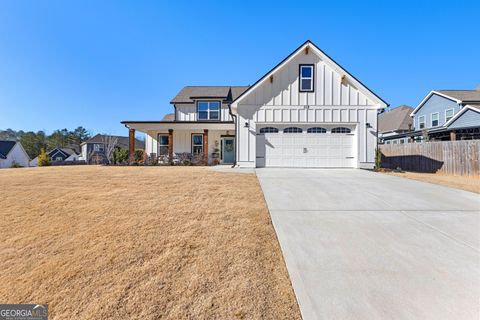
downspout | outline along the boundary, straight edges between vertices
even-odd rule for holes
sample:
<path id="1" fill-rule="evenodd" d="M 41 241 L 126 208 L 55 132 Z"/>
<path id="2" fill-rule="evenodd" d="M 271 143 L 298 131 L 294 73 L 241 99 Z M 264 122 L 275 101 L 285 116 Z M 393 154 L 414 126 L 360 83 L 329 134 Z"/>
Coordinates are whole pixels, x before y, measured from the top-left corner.
<path id="1" fill-rule="evenodd" d="M 229 112 L 229 113 L 233 120 L 234 118 L 234 124 L 235 130 L 234 128 L 235 136 L 235 149 L 234 162 L 232 166 L 233 169 L 237 164 L 237 150 L 238 146 L 237 139 L 237 115 L 234 115 L 231 108 L 231 104 L 228 104 Z"/>

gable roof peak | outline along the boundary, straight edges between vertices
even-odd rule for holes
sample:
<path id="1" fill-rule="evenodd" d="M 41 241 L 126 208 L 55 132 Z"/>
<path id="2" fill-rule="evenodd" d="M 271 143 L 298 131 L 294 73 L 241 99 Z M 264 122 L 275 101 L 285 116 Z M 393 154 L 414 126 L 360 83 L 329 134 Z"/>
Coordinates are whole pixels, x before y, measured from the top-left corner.
<path id="1" fill-rule="evenodd" d="M 323 60 L 328 63 L 344 75 L 349 78 L 350 82 L 352 82 L 355 87 L 364 89 L 370 97 L 372 99 L 381 105 L 380 109 L 381 108 L 385 108 L 390 105 L 384 100 L 367 87 L 328 55 L 309 39 L 308 39 L 298 47 L 284 59 L 269 71 L 235 99 L 231 104 L 236 104 L 264 81 L 272 75 L 277 71 L 284 65 L 290 61 L 302 51 L 304 47 L 308 46 L 312 48 L 322 61 Z"/>

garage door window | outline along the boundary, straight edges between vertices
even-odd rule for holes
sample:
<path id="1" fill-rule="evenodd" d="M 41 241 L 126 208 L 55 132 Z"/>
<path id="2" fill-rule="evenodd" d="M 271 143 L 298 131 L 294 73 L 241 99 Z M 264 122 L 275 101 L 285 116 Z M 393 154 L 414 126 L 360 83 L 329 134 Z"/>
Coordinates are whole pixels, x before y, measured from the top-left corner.
<path id="1" fill-rule="evenodd" d="M 271 127 L 260 128 L 260 133 L 278 133 L 279 130 L 277 128 Z"/>
<path id="2" fill-rule="evenodd" d="M 333 128 L 331 131 L 331 133 L 351 133 L 351 130 L 349 128 L 341 127 L 336 127 L 338 128 Z"/>
<path id="3" fill-rule="evenodd" d="M 325 128 L 317 127 L 307 128 L 307 133 L 326 133 L 326 129 Z"/>
<path id="4" fill-rule="evenodd" d="M 302 129 L 297 127 L 287 127 L 289 128 L 285 128 L 283 132 L 286 133 L 302 133 Z"/>

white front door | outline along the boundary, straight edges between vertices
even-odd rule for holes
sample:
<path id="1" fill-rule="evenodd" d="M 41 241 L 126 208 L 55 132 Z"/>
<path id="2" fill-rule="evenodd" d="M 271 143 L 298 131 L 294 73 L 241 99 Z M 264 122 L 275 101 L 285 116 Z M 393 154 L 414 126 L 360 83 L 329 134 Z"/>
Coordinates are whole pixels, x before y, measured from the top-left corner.
<path id="1" fill-rule="evenodd" d="M 266 151 L 263 161 L 265 167 L 335 167 L 339 168 L 352 167 L 356 167 L 355 144 L 355 135 L 352 133 L 331 133 L 330 131 L 326 133 L 309 133 L 305 130 L 301 133 L 285 133 L 281 132 L 275 133 L 264 133 L 264 139 L 257 139 L 257 153 L 260 148 Z M 262 166 L 258 160 L 256 166 Z"/>

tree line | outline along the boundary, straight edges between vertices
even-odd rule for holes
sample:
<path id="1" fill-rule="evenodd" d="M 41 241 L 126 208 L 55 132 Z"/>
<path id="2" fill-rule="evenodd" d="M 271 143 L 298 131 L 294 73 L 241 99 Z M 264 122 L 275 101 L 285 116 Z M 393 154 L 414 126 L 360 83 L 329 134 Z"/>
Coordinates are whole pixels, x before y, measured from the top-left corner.
<path id="1" fill-rule="evenodd" d="M 81 126 L 80 126 L 73 130 L 63 129 L 55 130 L 52 134 L 48 135 L 43 131 L 39 131 L 35 132 L 31 131 L 25 132 L 23 130 L 17 131 L 10 129 L 0 130 L 0 140 L 12 140 L 20 142 L 31 159 L 36 157 L 40 154 L 41 149 L 48 150 L 56 148 L 69 148 L 73 149 L 77 152 L 80 152 L 80 144 L 91 137 L 91 133 Z"/>

